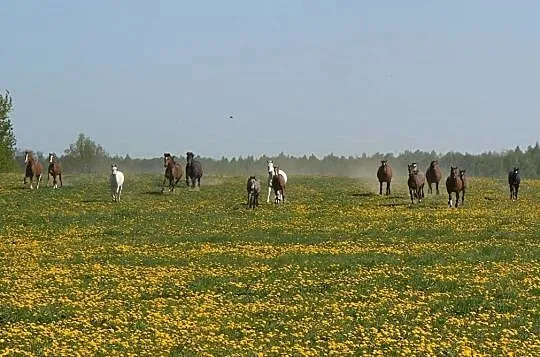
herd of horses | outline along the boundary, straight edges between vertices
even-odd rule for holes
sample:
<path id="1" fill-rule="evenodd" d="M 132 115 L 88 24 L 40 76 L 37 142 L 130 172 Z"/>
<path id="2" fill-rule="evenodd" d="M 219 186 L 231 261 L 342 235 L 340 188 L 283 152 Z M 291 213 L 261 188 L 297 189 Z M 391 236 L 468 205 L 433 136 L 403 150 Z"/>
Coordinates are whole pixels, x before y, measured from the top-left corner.
<path id="1" fill-rule="evenodd" d="M 432 193 L 432 185 L 435 185 L 436 194 L 439 195 L 439 183 L 443 177 L 437 160 L 433 160 L 424 174 L 414 162 L 408 165 L 408 179 L 407 181 L 411 203 L 413 205 L 416 199 L 420 203 L 424 197 L 424 187 L 427 180 L 428 186 L 428 193 Z M 449 175 L 445 182 L 448 195 L 448 206 L 452 208 L 453 202 L 453 193 L 455 197 L 454 207 L 458 207 L 461 194 L 461 204 L 463 205 L 467 188 L 467 183 L 466 170 L 451 166 Z M 377 177 L 379 181 L 379 194 L 382 195 L 383 188 L 383 184 L 386 183 L 386 188 L 385 195 L 391 194 L 392 169 L 387 160 L 382 160 L 377 172 Z M 518 167 L 514 167 L 508 174 L 508 182 L 510 189 L 510 198 L 517 201 L 519 186 L 521 181 Z"/>
<path id="2" fill-rule="evenodd" d="M 424 199 L 424 188 L 426 181 L 428 186 L 428 193 L 433 193 L 432 185 L 435 185 L 435 191 L 438 196 L 439 192 L 439 186 L 442 176 L 438 161 L 434 159 L 424 174 L 414 162 L 408 165 L 408 178 L 407 182 L 411 203 L 420 202 Z M 460 199 L 463 205 L 467 188 L 466 170 L 451 166 L 449 175 L 446 180 L 446 188 L 448 195 L 448 207 L 458 207 Z M 287 174 L 270 160 L 267 160 L 267 177 L 268 193 L 266 202 L 269 203 L 272 190 L 274 194 L 274 203 L 285 203 L 285 190 L 287 182 Z M 175 161 L 175 157 L 167 152 L 163 156 L 165 171 L 161 192 L 163 192 L 167 181 L 171 193 L 184 175 L 184 171 L 181 165 Z M 23 179 L 25 185 L 29 179 L 30 189 L 34 189 L 34 179 L 38 190 L 41 181 L 43 168 L 40 162 L 34 158 L 31 151 L 25 151 L 25 175 Z M 186 152 L 185 178 L 187 186 L 200 188 L 200 183 L 203 172 L 201 163 L 195 159 L 193 152 Z M 382 160 L 377 172 L 377 178 L 379 182 L 379 194 L 383 195 L 383 184 L 386 184 L 385 195 L 391 195 L 392 168 L 387 160 Z M 54 189 L 58 188 L 58 181 L 62 185 L 62 167 L 55 153 L 48 153 L 47 187 L 52 176 Z M 247 193 L 247 206 L 252 209 L 258 206 L 261 185 L 256 176 L 249 176 L 246 187 Z M 119 201 L 124 181 L 124 174 L 118 170 L 117 164 L 112 164 L 111 169 L 110 184 L 113 201 Z M 518 167 L 514 167 L 508 174 L 508 183 L 510 190 L 510 196 L 511 200 L 517 200 L 521 180 Z M 455 202 L 453 205 L 453 195 L 455 195 Z"/>

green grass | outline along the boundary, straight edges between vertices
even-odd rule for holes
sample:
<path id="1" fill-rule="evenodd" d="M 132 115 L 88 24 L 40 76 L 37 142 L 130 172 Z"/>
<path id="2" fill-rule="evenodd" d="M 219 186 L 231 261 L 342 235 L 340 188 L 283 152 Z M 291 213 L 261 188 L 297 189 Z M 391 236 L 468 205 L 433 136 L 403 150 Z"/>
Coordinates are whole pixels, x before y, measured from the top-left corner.
<path id="1" fill-rule="evenodd" d="M 264 193 L 256 210 L 246 209 L 245 177 L 205 177 L 199 191 L 180 186 L 174 193 L 160 193 L 161 174 L 127 174 L 121 203 L 111 202 L 106 176 L 67 175 L 61 190 L 43 186 L 36 192 L 23 187 L 19 175 L 0 175 L 0 351 L 9 354 L 59 355 L 63 354 L 104 355 L 270 355 L 426 355 L 501 354 L 532 355 L 540 353 L 540 203 L 540 181 L 524 181 L 518 202 L 509 201 L 503 180 L 472 178 L 464 207 L 447 209 L 447 195 L 428 195 L 423 203 L 411 205 L 402 177 L 397 179 L 391 197 L 379 196 L 377 180 L 324 177 L 290 177 L 285 205 L 266 204 Z"/>

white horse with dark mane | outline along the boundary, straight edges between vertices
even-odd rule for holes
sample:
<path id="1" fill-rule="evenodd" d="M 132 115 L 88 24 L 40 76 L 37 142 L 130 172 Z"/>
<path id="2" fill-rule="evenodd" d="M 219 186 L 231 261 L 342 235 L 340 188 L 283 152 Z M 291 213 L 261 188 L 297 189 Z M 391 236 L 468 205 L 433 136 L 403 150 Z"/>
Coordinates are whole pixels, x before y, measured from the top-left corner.
<path id="1" fill-rule="evenodd" d="M 270 201 L 270 195 L 272 191 L 272 179 L 275 174 L 276 174 L 274 166 L 274 164 L 271 159 L 267 161 L 268 177 L 268 190 L 267 203 L 271 202 Z M 285 172 L 283 170 L 279 169 L 278 171 L 279 175 L 283 176 L 285 183 L 287 182 L 287 176 Z M 281 200 L 281 197 L 278 197 L 279 200 Z"/>
<path id="2" fill-rule="evenodd" d="M 113 201 L 120 201 L 120 196 L 122 191 L 124 180 L 124 174 L 120 171 L 118 169 L 116 164 L 112 164 L 111 167 L 110 184 L 111 188 L 111 192 Z"/>

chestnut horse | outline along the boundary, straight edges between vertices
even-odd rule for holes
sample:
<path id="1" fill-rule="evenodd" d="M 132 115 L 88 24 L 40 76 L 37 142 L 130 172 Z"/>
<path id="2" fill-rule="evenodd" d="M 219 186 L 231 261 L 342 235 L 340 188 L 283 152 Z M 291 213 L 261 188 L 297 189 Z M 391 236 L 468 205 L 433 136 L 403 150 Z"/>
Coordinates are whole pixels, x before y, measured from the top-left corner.
<path id="1" fill-rule="evenodd" d="M 30 189 L 33 189 L 33 182 L 34 176 L 36 179 L 36 189 L 38 189 L 42 176 L 42 164 L 32 156 L 32 151 L 25 151 L 25 165 L 26 163 L 25 171 L 25 175 L 23 179 L 23 184 L 26 184 L 26 179 L 29 178 L 30 180 Z"/>
<path id="2" fill-rule="evenodd" d="M 186 167 L 186 183 L 189 187 L 189 179 L 191 179 L 191 187 L 194 188 L 196 182 L 198 187 L 200 187 L 200 180 L 203 174 L 203 170 L 201 165 L 199 161 L 194 160 L 194 156 L 193 152 L 187 152 L 186 155 L 187 160 Z"/>
<path id="3" fill-rule="evenodd" d="M 433 161 L 432 160 L 429 167 L 426 171 L 425 176 L 426 174 L 426 179 L 428 186 L 428 193 L 432 194 L 432 186 L 433 182 L 435 184 L 436 192 L 437 196 L 440 192 L 439 191 L 439 183 L 442 177 L 442 174 L 437 160 Z"/>
<path id="4" fill-rule="evenodd" d="M 513 201 L 517 200 L 520 182 L 519 168 L 518 167 L 514 167 L 512 171 L 509 172 L 508 177 L 508 182 L 510 190 L 510 197 Z"/>
<path id="5" fill-rule="evenodd" d="M 382 160 L 381 162 L 381 166 L 378 168 L 377 173 L 377 177 L 379 181 L 380 185 L 379 194 L 382 195 L 382 191 L 383 183 L 386 183 L 386 189 L 385 193 L 386 195 L 390 195 L 391 191 L 390 187 L 392 178 L 392 169 L 387 160 Z"/>
<path id="6" fill-rule="evenodd" d="M 174 157 L 169 153 L 164 153 L 164 163 L 165 171 L 164 178 L 161 191 L 162 192 L 164 191 L 166 179 L 169 181 L 169 192 L 173 192 L 174 188 L 183 175 L 183 170 L 181 165 L 175 162 Z"/>
<path id="7" fill-rule="evenodd" d="M 462 176 L 458 168 L 451 166 L 450 169 L 450 174 L 446 181 L 446 186 L 448 194 L 448 207 L 452 207 L 452 193 L 455 193 L 456 197 L 455 206 L 457 208 L 459 204 L 459 198 L 462 191 L 464 192 L 464 184 Z M 463 204 L 463 197 L 462 202 Z M 464 176 L 464 171 L 463 174 Z"/>
<path id="8" fill-rule="evenodd" d="M 411 201 L 412 204 L 414 204 L 414 198 L 417 198 L 419 204 L 424 197 L 424 193 L 423 189 L 425 184 L 425 177 L 424 173 L 418 170 L 416 164 L 414 163 L 408 166 L 408 174 L 409 172 L 408 184 Z"/>
<path id="9" fill-rule="evenodd" d="M 268 178 L 267 177 L 268 188 L 267 203 L 271 202 L 270 201 L 270 198 L 271 192 L 273 188 L 272 185 L 272 181 L 273 177 L 275 174 L 275 169 L 274 164 L 272 160 L 268 160 L 267 162 L 267 166 Z M 288 179 L 286 174 L 283 170 L 279 169 L 278 173 L 283 176 L 286 185 Z"/>
<path id="10" fill-rule="evenodd" d="M 54 189 L 58 188 L 57 179 L 56 181 L 57 176 L 58 176 L 60 183 L 60 187 L 64 186 L 63 185 L 62 180 L 62 169 L 60 164 L 55 153 L 49 153 L 49 157 L 48 159 L 49 163 L 48 170 L 47 187 L 48 186 L 51 175 L 53 178 L 53 187 Z"/>
<path id="11" fill-rule="evenodd" d="M 280 201 L 284 203 L 285 201 L 285 188 L 286 184 L 285 177 L 278 171 L 280 171 L 278 166 L 274 166 L 274 174 L 272 178 L 272 187 L 274 191 L 275 197 L 275 202 L 276 204 L 280 202 Z"/>

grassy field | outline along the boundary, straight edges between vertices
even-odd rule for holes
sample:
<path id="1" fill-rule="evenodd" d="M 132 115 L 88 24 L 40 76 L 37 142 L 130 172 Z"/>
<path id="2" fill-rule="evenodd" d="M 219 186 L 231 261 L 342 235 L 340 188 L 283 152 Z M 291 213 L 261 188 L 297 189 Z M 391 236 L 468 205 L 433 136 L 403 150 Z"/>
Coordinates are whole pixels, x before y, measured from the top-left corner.
<path id="1" fill-rule="evenodd" d="M 463 208 L 447 209 L 447 194 L 429 195 L 423 203 L 411 206 L 403 182 L 395 184 L 393 196 L 379 197 L 376 180 L 323 177 L 289 177 L 287 203 L 283 205 L 266 204 L 264 196 L 258 209 L 251 211 L 245 207 L 245 178 L 204 177 L 200 192 L 182 186 L 173 193 L 159 194 L 160 175 L 127 175 L 121 203 L 111 203 L 106 176 L 66 175 L 63 188 L 56 190 L 42 186 L 38 192 L 22 187 L 22 175 L 0 175 L 0 355 L 241 355 L 404 355 L 517 355 L 540 355 L 540 181 L 524 180 L 519 201 L 510 202 L 504 180 L 472 178 Z"/>

